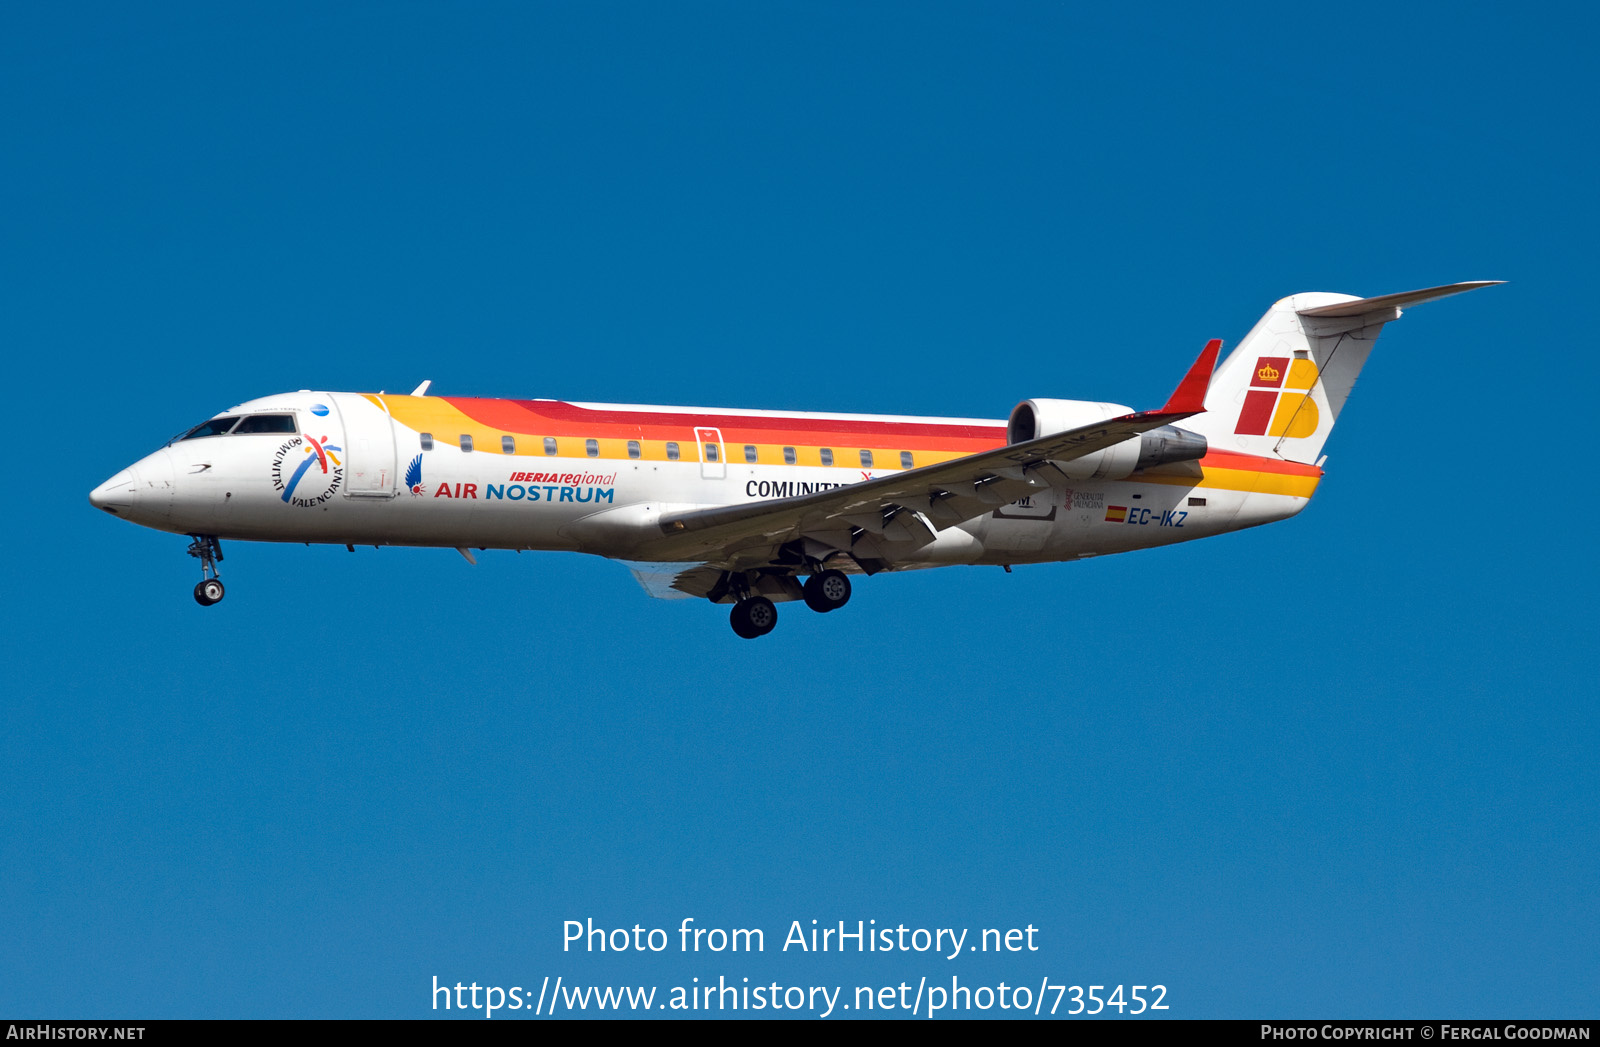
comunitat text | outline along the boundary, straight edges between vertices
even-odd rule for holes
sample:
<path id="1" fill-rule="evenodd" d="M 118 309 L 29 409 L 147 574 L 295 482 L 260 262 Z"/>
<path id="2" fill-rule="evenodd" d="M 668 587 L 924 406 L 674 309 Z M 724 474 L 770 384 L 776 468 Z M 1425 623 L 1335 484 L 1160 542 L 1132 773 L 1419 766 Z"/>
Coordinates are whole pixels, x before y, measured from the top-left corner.
<path id="1" fill-rule="evenodd" d="M 868 919 L 827 921 L 813 919 L 791 921 L 786 930 L 770 936 L 776 951 L 806 953 L 870 952 L 939 954 L 952 961 L 965 952 L 1010 953 L 1039 951 L 1038 929 L 1030 923 L 1018 928 L 916 927 Z M 614 927 L 597 926 L 593 918 L 564 920 L 562 931 L 564 952 L 663 952 L 672 949 L 686 953 L 759 953 L 767 951 L 769 936 L 762 928 L 701 926 L 693 917 L 685 917 L 675 929 L 637 925 Z"/>

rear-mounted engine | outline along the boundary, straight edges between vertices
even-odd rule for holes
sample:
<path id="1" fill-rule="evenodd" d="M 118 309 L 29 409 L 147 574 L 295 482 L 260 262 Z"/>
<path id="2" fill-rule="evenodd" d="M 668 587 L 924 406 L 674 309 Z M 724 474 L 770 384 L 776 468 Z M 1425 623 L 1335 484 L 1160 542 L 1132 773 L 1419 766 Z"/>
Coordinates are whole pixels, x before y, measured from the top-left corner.
<path id="1" fill-rule="evenodd" d="M 1207 451 L 1207 440 L 1199 434 L 1168 424 L 1074 460 L 1053 463 L 1068 479 L 1123 479 L 1136 470 L 1201 459 Z M 1073 400 L 1033 399 L 1018 404 L 1011 414 L 1008 424 L 1008 443 L 1015 444 L 1093 424 L 1133 413 L 1131 409 L 1117 404 Z"/>

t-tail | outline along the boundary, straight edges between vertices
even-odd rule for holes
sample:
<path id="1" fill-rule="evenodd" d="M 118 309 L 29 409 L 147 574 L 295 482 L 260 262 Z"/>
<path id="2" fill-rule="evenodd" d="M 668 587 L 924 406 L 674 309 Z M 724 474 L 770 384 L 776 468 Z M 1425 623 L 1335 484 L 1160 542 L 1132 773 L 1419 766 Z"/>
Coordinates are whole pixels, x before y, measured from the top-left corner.
<path id="1" fill-rule="evenodd" d="M 1212 448 L 1314 464 L 1384 325 L 1400 317 L 1404 307 L 1504 282 L 1478 280 L 1370 298 L 1325 292 L 1304 292 L 1277 301 L 1227 358 L 1213 377 L 1205 403 L 1206 413 L 1183 423 L 1184 427 L 1205 435 Z"/>

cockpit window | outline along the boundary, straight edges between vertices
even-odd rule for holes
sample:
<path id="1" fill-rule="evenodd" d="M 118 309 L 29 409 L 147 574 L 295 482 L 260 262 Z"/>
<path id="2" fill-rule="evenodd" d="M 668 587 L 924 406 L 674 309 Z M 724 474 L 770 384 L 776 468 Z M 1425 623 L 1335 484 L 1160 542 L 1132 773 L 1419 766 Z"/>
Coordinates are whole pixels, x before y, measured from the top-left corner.
<path id="1" fill-rule="evenodd" d="M 288 414 L 279 414 L 275 415 L 254 415 L 245 417 L 235 430 L 233 434 L 260 433 L 296 433 L 298 429 L 295 416 Z"/>
<path id="2" fill-rule="evenodd" d="M 239 416 L 226 416 L 209 420 L 195 427 L 179 439 L 184 440 L 226 434 L 239 420 Z"/>

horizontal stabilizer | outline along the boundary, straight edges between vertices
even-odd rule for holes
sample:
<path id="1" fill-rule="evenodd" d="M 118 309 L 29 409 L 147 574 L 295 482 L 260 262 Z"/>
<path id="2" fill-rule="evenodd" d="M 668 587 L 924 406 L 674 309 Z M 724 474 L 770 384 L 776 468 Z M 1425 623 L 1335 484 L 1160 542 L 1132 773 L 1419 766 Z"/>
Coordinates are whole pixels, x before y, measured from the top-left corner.
<path id="1" fill-rule="evenodd" d="M 1481 288 L 1501 284 L 1506 281 L 1471 281 L 1338 303 L 1331 305 L 1296 310 L 1301 316 L 1328 317 L 1356 317 L 1386 309 L 1398 309 Z"/>

